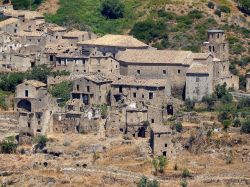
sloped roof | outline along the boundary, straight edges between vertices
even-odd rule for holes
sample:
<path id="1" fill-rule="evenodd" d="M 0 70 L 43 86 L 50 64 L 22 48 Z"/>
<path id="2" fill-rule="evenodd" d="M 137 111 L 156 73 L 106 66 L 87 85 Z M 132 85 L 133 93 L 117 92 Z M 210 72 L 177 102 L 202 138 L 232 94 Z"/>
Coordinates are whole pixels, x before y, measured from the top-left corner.
<path id="1" fill-rule="evenodd" d="M 88 32 L 87 31 L 73 30 L 74 31 L 70 31 L 63 35 L 63 37 L 70 37 L 68 38 L 73 37 L 78 38 L 79 37 L 83 35 L 88 34 Z"/>
<path id="2" fill-rule="evenodd" d="M 24 19 L 29 19 L 44 18 L 44 16 L 38 12 L 36 11 L 20 10 L 6 9 L 3 11 L 3 15 L 11 17 L 16 17 L 16 18 L 20 16 L 24 16 L 26 18 Z"/>
<path id="3" fill-rule="evenodd" d="M 19 36 L 23 36 L 36 37 L 40 37 L 45 34 L 42 32 L 28 32 L 22 31 L 20 32 L 19 32 L 15 35 Z"/>
<path id="4" fill-rule="evenodd" d="M 0 22 L 0 27 L 2 27 L 8 25 L 17 23 L 19 20 L 16 18 L 11 18 L 7 19 L 3 21 Z"/>
<path id="5" fill-rule="evenodd" d="M 116 56 L 116 60 L 129 63 L 141 63 L 145 64 L 149 63 L 164 64 L 180 64 L 187 65 L 191 64 L 193 59 L 191 58 L 192 52 L 190 51 L 185 51 L 167 50 L 125 50 L 127 51 L 123 51 L 119 52 Z"/>
<path id="6" fill-rule="evenodd" d="M 210 70 L 209 66 L 198 63 L 194 63 L 194 65 L 193 63 L 187 71 L 187 74 L 191 73 L 192 74 L 210 74 Z"/>
<path id="7" fill-rule="evenodd" d="M 46 86 L 46 84 L 42 82 L 35 80 L 27 80 L 26 79 L 25 84 L 29 84 L 37 88 L 44 87 Z"/>
<path id="8" fill-rule="evenodd" d="M 210 56 L 212 56 L 211 53 L 193 53 L 192 56 L 193 59 L 206 59 Z"/>
<path id="9" fill-rule="evenodd" d="M 167 80 L 163 79 L 138 79 L 135 77 L 124 76 L 120 76 L 119 79 L 115 80 L 112 84 L 113 85 L 119 85 L 136 86 L 140 86 L 157 87 L 165 87 L 167 82 Z"/>
<path id="10" fill-rule="evenodd" d="M 127 35 L 113 35 L 109 34 L 102 37 L 95 39 L 88 40 L 80 42 L 78 43 L 81 45 L 88 45 L 105 46 L 122 47 L 138 48 L 143 47 L 148 47 L 148 45 L 142 42 L 131 36 Z"/>

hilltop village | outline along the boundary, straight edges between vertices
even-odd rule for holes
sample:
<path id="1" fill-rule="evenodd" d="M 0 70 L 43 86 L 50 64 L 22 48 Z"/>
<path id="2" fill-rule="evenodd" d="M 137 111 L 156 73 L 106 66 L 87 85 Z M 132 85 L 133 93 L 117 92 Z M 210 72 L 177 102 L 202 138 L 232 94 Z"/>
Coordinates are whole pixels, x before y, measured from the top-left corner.
<path id="1" fill-rule="evenodd" d="M 99 130 L 99 120 L 105 117 L 105 132 L 108 137 L 117 134 L 127 134 L 134 137 L 150 137 L 151 147 L 154 154 L 168 156 L 168 151 L 166 145 L 170 138 L 171 130 L 162 124 L 176 113 L 185 99 L 201 101 L 203 97 L 212 94 L 216 85 L 226 84 L 227 88 L 239 90 L 239 78 L 229 72 L 229 46 L 225 39 L 225 34 L 223 30 L 208 30 L 207 39 L 202 45 L 203 53 L 194 53 L 190 51 L 158 50 L 130 36 L 124 35 L 113 35 L 109 34 L 101 37 L 87 31 L 72 30 L 53 24 L 45 22 L 44 16 L 34 11 L 28 11 L 14 10 L 10 5 L 2 7 L 1 11 L 5 20 L 0 22 L 1 38 L 0 61 L 2 72 L 24 72 L 36 66 L 43 65 L 50 67 L 55 71 L 68 71 L 72 74 L 66 76 L 48 77 L 47 84 L 34 80 L 26 80 L 16 88 L 14 108 L 19 114 L 20 142 L 28 142 L 31 137 L 50 132 L 65 133 L 69 132 L 76 133 L 87 133 Z M 58 98 L 53 98 L 48 92 L 49 86 L 58 84 L 64 80 L 73 82 L 73 90 L 70 94 L 71 98 L 63 108 L 58 105 Z M 108 114 L 104 115 L 102 109 L 107 106 Z"/>

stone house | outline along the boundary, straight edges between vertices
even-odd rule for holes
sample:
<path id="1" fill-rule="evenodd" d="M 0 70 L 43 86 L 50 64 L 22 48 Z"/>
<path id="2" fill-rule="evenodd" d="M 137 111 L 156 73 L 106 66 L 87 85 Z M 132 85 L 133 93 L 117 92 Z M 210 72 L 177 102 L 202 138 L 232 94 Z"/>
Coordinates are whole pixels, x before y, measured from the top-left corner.
<path id="1" fill-rule="evenodd" d="M 52 117 L 53 113 L 56 109 L 57 105 L 53 98 L 49 95 L 45 84 L 41 82 L 33 80 L 28 80 L 16 86 L 16 92 L 14 106 L 15 110 L 19 113 L 20 137 L 24 139 L 24 140 L 29 137 L 35 136 L 41 134 L 45 134 L 52 130 Z"/>
<path id="2" fill-rule="evenodd" d="M 111 83 L 111 106 L 118 107 L 125 104 L 127 106 L 135 104 L 135 105 L 139 104 L 147 108 L 148 116 L 147 120 L 150 123 L 161 123 L 163 119 L 163 115 L 164 111 L 167 111 L 168 105 L 168 98 L 170 97 L 171 93 L 170 83 L 163 79 L 137 79 L 134 77 L 121 77 Z M 130 122 L 130 119 L 125 120 Z M 133 108 L 137 108 L 136 106 Z"/>
<path id="3" fill-rule="evenodd" d="M 250 73 L 249 71 L 246 75 L 246 92 L 250 92 Z"/>
<path id="4" fill-rule="evenodd" d="M 194 100 L 196 101 L 200 101 L 202 100 L 204 96 L 211 95 L 213 92 L 213 83 L 212 70 L 212 66 L 208 66 L 200 64 L 196 63 L 198 64 L 193 63 L 189 69 L 188 69 L 186 77 L 186 99 Z"/>
<path id="5" fill-rule="evenodd" d="M 10 34 L 16 34 L 20 29 L 20 23 L 19 19 L 15 18 L 9 18 L 5 20 L 0 22 L 0 31 L 2 31 L 6 32 Z"/>
<path id="6" fill-rule="evenodd" d="M 45 31 L 51 38 L 51 40 L 49 41 L 53 42 L 57 42 L 57 41 L 62 39 L 62 37 L 67 31 L 67 29 L 63 27 L 56 25 L 52 24 L 54 25 L 50 25 L 46 27 L 46 31 Z"/>
<path id="7" fill-rule="evenodd" d="M 44 16 L 37 12 L 36 11 L 20 10 L 7 9 L 3 11 L 3 16 L 7 18 L 15 18 L 19 20 L 20 22 L 20 28 L 19 26 L 20 31 L 26 31 L 30 32 L 32 31 L 36 31 L 37 28 L 39 28 L 39 25 L 45 23 Z"/>
<path id="8" fill-rule="evenodd" d="M 155 125 L 151 125 L 150 142 L 150 146 L 152 150 L 152 153 L 156 156 L 168 156 L 172 153 L 170 152 L 175 149 L 171 140 L 172 140 L 172 131 L 169 126 L 164 125 L 154 124 Z"/>
<path id="9" fill-rule="evenodd" d="M 62 36 L 62 39 L 66 40 L 69 44 L 69 45 L 73 46 L 77 46 L 78 43 L 84 41 L 96 38 L 96 36 L 95 35 L 91 33 L 86 31 L 73 30 L 71 31 L 70 31 L 66 33 Z"/>
<path id="10" fill-rule="evenodd" d="M 103 57 L 110 56 L 115 57 L 116 55 L 119 51 L 123 51 L 127 49 L 147 49 L 150 47 L 149 46 L 142 42 L 136 39 L 131 36 L 123 35 L 113 35 L 109 34 L 102 37 L 95 39 L 88 40 L 77 43 L 83 56 L 96 56 Z"/>
<path id="11" fill-rule="evenodd" d="M 35 32 L 18 32 L 16 35 L 21 38 L 21 43 L 24 45 L 34 45 L 38 46 L 42 49 L 44 49 L 47 41 L 46 40 L 46 34 L 42 32 L 37 32 L 37 31 Z"/>
<path id="12" fill-rule="evenodd" d="M 22 45 L 19 37 L 15 37 L 15 36 L 3 31 L 0 31 L 0 53 L 9 53 L 9 52 L 18 50 L 18 49 L 23 46 Z"/>
<path id="13" fill-rule="evenodd" d="M 112 79 L 105 75 L 100 73 L 95 73 L 97 74 L 88 74 L 81 77 L 73 81 L 73 90 L 71 94 L 71 99 L 80 99 L 85 106 L 93 105 L 110 104 L 110 91 L 111 87 Z"/>

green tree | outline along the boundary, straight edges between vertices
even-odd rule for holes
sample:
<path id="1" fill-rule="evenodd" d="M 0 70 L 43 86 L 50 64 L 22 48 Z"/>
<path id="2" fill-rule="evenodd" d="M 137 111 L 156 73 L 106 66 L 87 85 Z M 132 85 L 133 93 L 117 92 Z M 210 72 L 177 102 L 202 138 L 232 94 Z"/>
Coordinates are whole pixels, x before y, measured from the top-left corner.
<path id="1" fill-rule="evenodd" d="M 60 106 L 64 106 L 66 103 L 70 98 L 70 93 L 72 90 L 72 84 L 69 82 L 66 81 L 62 82 L 56 85 L 49 88 L 49 92 L 52 96 L 56 98 L 60 98 Z"/>
<path id="2" fill-rule="evenodd" d="M 187 187 L 188 185 L 187 181 L 185 179 L 181 181 L 180 184 L 181 187 Z"/>
<path id="3" fill-rule="evenodd" d="M 125 7 L 124 3 L 120 0 L 104 0 L 101 5 L 101 14 L 106 17 L 110 19 L 114 19 L 123 18 L 124 16 L 125 11 Z"/>
<path id="4" fill-rule="evenodd" d="M 152 162 L 153 165 L 155 170 L 155 175 L 157 175 L 159 168 L 159 162 L 158 158 L 154 158 Z"/>
<path id="5" fill-rule="evenodd" d="M 42 82 L 47 83 L 47 77 L 52 74 L 51 69 L 45 66 L 46 65 L 40 65 L 42 66 L 37 66 L 32 69 L 27 75 L 27 79 L 32 80 L 37 80 Z"/>
<path id="6" fill-rule="evenodd" d="M 164 173 L 166 165 L 168 164 L 168 161 L 166 157 L 164 156 L 160 156 L 158 157 L 159 163 L 159 171 L 162 173 Z"/>
<path id="7" fill-rule="evenodd" d="M 191 177 L 191 175 L 190 171 L 186 168 L 185 168 L 182 173 L 182 177 L 184 178 Z"/>
<path id="8" fill-rule="evenodd" d="M 0 79 L 0 89 L 4 91 L 6 91 L 15 92 L 16 86 L 21 83 L 22 83 L 25 78 L 25 74 L 23 73 L 14 73 L 16 72 L 12 73 L 6 74 Z"/>
<path id="9" fill-rule="evenodd" d="M 154 181 L 149 180 L 146 176 L 142 176 L 140 180 L 137 185 L 139 187 L 159 187 L 160 185 L 158 181 L 156 180 L 152 180 Z"/>

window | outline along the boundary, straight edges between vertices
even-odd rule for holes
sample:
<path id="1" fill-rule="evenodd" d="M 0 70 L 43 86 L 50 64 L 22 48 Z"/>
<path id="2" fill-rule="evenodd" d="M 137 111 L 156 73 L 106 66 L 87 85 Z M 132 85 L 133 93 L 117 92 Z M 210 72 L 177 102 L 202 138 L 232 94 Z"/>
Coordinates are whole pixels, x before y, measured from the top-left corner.
<path id="1" fill-rule="evenodd" d="M 53 55 L 50 55 L 49 57 L 50 61 L 53 61 Z"/>
<path id="2" fill-rule="evenodd" d="M 58 39 L 58 36 L 56 36 L 56 39 Z"/>
<path id="3" fill-rule="evenodd" d="M 122 86 L 119 86 L 119 93 L 120 93 L 124 92 L 122 90 Z"/>
<path id="4" fill-rule="evenodd" d="M 29 96 L 28 91 L 29 90 L 25 90 L 25 97 L 28 97 Z"/>
<path id="5" fill-rule="evenodd" d="M 165 147 L 167 147 L 167 144 L 165 144 Z"/>
<path id="6" fill-rule="evenodd" d="M 217 34 L 217 38 L 219 38 L 219 34 Z"/>
<path id="7" fill-rule="evenodd" d="M 14 33 L 18 32 L 17 31 L 17 29 L 14 29 Z"/>
<path id="8" fill-rule="evenodd" d="M 154 119 L 151 119 L 151 123 L 154 123 L 155 122 Z"/>
<path id="9" fill-rule="evenodd" d="M 153 99 L 153 93 L 151 91 L 149 94 L 149 99 Z"/>
<path id="10" fill-rule="evenodd" d="M 91 87 L 87 86 L 87 92 L 90 92 L 90 88 Z"/>
<path id="11" fill-rule="evenodd" d="M 28 128 L 32 127 L 31 126 L 30 122 L 28 122 Z"/>
<path id="12" fill-rule="evenodd" d="M 133 97 L 136 98 L 136 93 L 133 93 Z"/>
<path id="13" fill-rule="evenodd" d="M 199 82 L 200 80 L 198 76 L 196 79 L 196 82 Z"/>
<path id="14" fill-rule="evenodd" d="M 166 70 L 163 70 L 163 74 L 166 75 Z"/>
<path id="15" fill-rule="evenodd" d="M 38 39 L 38 42 L 40 42 L 40 39 Z"/>
<path id="16" fill-rule="evenodd" d="M 144 94 L 142 94 L 142 98 L 144 98 Z"/>
<path id="17" fill-rule="evenodd" d="M 98 70 L 98 72 L 101 72 L 101 70 Z"/>
<path id="18" fill-rule="evenodd" d="M 137 70 L 137 74 L 140 74 L 142 72 L 139 70 Z"/>
<path id="19" fill-rule="evenodd" d="M 79 91 L 79 85 L 75 86 L 77 87 L 77 91 Z"/>
<path id="20" fill-rule="evenodd" d="M 178 70 L 178 74 L 182 73 L 181 72 L 181 70 Z"/>

